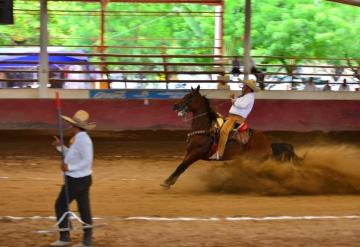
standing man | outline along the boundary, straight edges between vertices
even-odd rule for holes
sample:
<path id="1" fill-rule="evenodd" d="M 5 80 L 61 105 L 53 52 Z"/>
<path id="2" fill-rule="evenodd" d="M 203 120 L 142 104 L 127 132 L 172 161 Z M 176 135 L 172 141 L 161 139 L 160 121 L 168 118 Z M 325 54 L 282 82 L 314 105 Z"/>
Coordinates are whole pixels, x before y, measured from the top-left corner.
<path id="1" fill-rule="evenodd" d="M 221 160 L 223 156 L 230 131 L 231 131 L 236 123 L 240 125 L 245 121 L 247 117 L 250 113 L 253 107 L 255 99 L 254 92 L 259 91 L 254 80 L 245 81 L 242 89 L 242 93 L 239 97 L 235 99 L 233 94 L 231 98 L 232 105 L 229 111 L 228 116 L 224 124 L 221 128 L 220 133 L 220 139 L 219 139 L 217 151 L 210 159 Z"/>
<path id="2" fill-rule="evenodd" d="M 78 110 L 73 117 L 61 116 L 65 121 L 71 124 L 71 135 L 72 135 L 70 147 L 63 147 L 64 153 L 64 161 L 61 165 L 61 169 L 65 174 L 66 177 L 69 203 L 76 199 L 81 218 L 86 224 L 92 225 L 92 219 L 89 198 L 89 190 L 92 183 L 93 144 L 91 139 L 86 131 L 95 128 L 96 124 L 88 122 L 89 118 L 89 114 L 83 110 Z M 59 221 L 63 214 L 69 210 L 69 206 L 67 203 L 65 186 L 63 185 L 60 193 L 56 201 L 55 206 L 57 221 Z M 60 239 L 50 244 L 50 246 L 68 246 L 71 244 L 70 231 L 60 231 Z M 90 247 L 92 244 L 92 229 L 87 227 L 84 231 L 83 240 L 81 244 L 75 245 L 78 247 Z M 66 217 L 59 223 L 59 228 L 63 229 L 68 227 L 68 217 Z M 56 136 L 53 145 L 61 152 L 61 144 L 59 139 Z"/>
<path id="3" fill-rule="evenodd" d="M 339 87 L 338 91 L 350 91 L 349 85 L 347 84 L 347 80 L 345 79 L 343 79 L 343 82 Z"/>
<path id="4" fill-rule="evenodd" d="M 317 90 L 315 86 L 315 83 L 313 77 L 310 77 L 308 81 L 303 90 L 306 91 L 315 91 Z"/>
<path id="5" fill-rule="evenodd" d="M 332 91 L 332 89 L 329 83 L 329 81 L 328 79 L 325 83 L 325 86 L 324 86 L 322 91 Z"/>

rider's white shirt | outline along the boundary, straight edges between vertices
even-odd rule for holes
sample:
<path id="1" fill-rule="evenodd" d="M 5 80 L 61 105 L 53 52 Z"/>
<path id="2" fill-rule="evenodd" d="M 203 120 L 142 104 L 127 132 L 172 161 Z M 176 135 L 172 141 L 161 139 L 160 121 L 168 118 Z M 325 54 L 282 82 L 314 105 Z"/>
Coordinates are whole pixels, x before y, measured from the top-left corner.
<path id="1" fill-rule="evenodd" d="M 84 177 L 89 175 L 92 173 L 93 153 L 93 144 L 88 134 L 84 131 L 83 131 L 76 134 L 74 138 L 74 143 L 68 148 L 64 146 L 64 157 L 65 155 L 64 163 L 68 165 L 68 171 L 65 172 L 65 174 L 71 177 L 76 178 Z M 60 151 L 60 147 L 56 148 Z"/>
<path id="2" fill-rule="evenodd" d="M 244 118 L 247 118 L 253 107 L 255 99 L 254 94 L 255 93 L 248 93 L 243 96 L 237 98 L 231 107 L 229 111 L 229 113 L 233 114 L 238 115 Z"/>

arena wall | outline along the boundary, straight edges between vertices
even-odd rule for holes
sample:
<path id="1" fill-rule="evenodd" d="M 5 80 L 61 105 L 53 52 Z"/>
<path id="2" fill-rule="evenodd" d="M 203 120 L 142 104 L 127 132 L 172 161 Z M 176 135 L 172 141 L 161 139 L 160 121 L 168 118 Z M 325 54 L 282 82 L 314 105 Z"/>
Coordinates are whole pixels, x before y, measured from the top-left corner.
<path id="1" fill-rule="evenodd" d="M 360 131 L 360 94 L 355 93 L 326 95 L 321 92 L 317 95 L 307 94 L 292 94 L 288 92 L 274 93 L 259 93 L 253 110 L 248 119 L 250 126 L 259 130 L 276 131 Z M 75 90 L 69 94 L 63 90 L 62 94 L 63 114 L 71 116 L 76 110 L 81 109 L 87 110 L 91 114 L 91 118 L 97 122 L 99 130 L 153 130 L 163 129 L 176 130 L 187 129 L 191 126 L 189 121 L 184 121 L 172 110 L 172 106 L 176 99 L 169 98 L 165 99 L 138 98 L 133 99 L 103 98 L 92 98 L 82 91 L 80 99 L 75 99 L 76 95 Z M 0 99 L 1 104 L 0 111 L 0 129 L 49 129 L 56 128 L 56 112 L 54 99 L 38 99 L 31 96 L 27 96 L 23 92 L 19 94 L 24 98 L 9 97 Z M 225 116 L 231 104 L 227 99 L 229 92 L 218 92 L 206 92 L 213 108 Z"/>

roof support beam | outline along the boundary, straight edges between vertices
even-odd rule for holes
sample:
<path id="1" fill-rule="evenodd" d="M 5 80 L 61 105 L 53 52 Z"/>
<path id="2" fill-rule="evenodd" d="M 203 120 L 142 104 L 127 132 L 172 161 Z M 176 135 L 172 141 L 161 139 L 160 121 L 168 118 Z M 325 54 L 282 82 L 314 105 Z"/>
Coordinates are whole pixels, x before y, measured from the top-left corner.
<path id="1" fill-rule="evenodd" d="M 224 6 L 222 5 L 217 5 L 215 9 L 216 14 L 215 17 L 214 44 L 214 55 L 223 55 L 223 38 L 224 20 L 223 16 Z"/>
<path id="2" fill-rule="evenodd" d="M 40 59 L 39 76 L 38 74 L 39 82 L 39 89 L 38 94 L 40 98 L 47 98 L 48 96 L 48 91 L 47 86 L 49 79 L 48 55 L 47 46 L 48 48 L 48 32 L 47 25 L 48 21 L 47 4 L 47 0 L 40 0 Z"/>
<path id="3" fill-rule="evenodd" d="M 248 80 L 251 68 L 250 69 L 251 59 L 251 0 L 245 0 L 245 16 L 244 35 L 244 51 L 243 55 L 244 63 L 244 80 Z"/>

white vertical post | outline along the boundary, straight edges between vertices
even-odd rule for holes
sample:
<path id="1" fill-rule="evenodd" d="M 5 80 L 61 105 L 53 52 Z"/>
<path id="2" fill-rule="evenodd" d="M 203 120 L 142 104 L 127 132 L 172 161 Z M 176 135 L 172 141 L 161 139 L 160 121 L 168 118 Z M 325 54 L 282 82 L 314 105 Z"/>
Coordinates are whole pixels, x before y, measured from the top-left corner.
<path id="1" fill-rule="evenodd" d="M 215 12 L 216 12 L 215 17 L 215 21 L 214 40 L 214 55 L 222 55 L 223 37 L 222 38 L 223 26 L 223 5 L 217 5 L 215 8 Z"/>
<path id="2" fill-rule="evenodd" d="M 47 51 L 48 41 L 48 35 L 47 24 L 48 20 L 47 5 L 47 0 L 40 0 L 40 64 L 38 76 L 39 83 L 38 96 L 41 98 L 47 98 L 48 96 L 48 91 L 47 86 L 49 79 L 48 53 Z"/>
<path id="3" fill-rule="evenodd" d="M 244 63 L 244 80 L 248 80 L 249 79 L 249 75 L 251 71 L 251 53 L 250 55 L 251 49 L 251 39 L 250 35 L 251 29 L 251 0 L 245 0 L 245 16 L 244 35 L 244 51 L 243 55 Z"/>
<path id="4" fill-rule="evenodd" d="M 214 58 L 215 62 L 219 62 L 220 61 L 223 63 L 222 57 L 223 53 L 223 32 L 224 22 L 223 24 L 224 18 L 224 5 L 222 1 L 221 5 L 217 5 L 215 8 L 215 12 L 216 12 L 215 16 L 214 43 L 214 54 L 215 56 L 219 56 L 221 57 L 216 57 Z M 222 65 L 220 66 L 215 66 L 215 68 L 219 70 L 221 76 L 217 79 L 221 78 L 219 81 L 218 88 L 224 89 L 228 89 L 230 87 L 228 87 L 225 75 L 224 66 Z"/>

